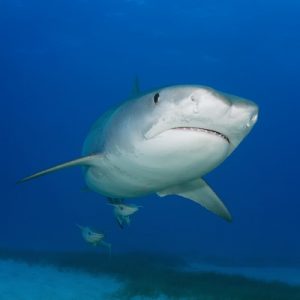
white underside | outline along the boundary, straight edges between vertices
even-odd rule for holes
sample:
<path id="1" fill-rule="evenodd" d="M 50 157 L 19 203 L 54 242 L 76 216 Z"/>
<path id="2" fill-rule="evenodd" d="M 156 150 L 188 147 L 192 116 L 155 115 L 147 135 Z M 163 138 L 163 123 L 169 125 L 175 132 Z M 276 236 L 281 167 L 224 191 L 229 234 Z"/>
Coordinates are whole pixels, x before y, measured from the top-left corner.
<path id="1" fill-rule="evenodd" d="M 89 187 L 97 192 L 108 196 L 125 198 L 142 196 L 147 194 L 161 191 L 168 187 L 177 185 L 201 177 L 216 167 L 227 157 L 229 150 L 229 143 L 221 137 L 210 133 L 180 130 L 168 130 L 158 135 L 157 137 L 137 143 L 133 151 L 129 153 L 119 148 L 118 154 L 108 151 L 104 158 L 97 162 L 98 166 L 89 167 L 86 172 L 86 181 Z"/>

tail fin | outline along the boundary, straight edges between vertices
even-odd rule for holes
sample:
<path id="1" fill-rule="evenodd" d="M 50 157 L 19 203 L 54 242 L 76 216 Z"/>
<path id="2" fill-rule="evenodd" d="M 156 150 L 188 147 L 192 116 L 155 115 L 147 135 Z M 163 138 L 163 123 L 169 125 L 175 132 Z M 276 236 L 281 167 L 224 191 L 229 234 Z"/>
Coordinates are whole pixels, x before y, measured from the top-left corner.
<path id="1" fill-rule="evenodd" d="M 34 179 L 47 174 L 66 168 L 74 166 L 85 165 L 91 165 L 93 160 L 96 158 L 94 157 L 99 157 L 99 154 L 93 154 L 95 155 L 91 155 L 83 157 L 64 163 L 54 166 L 45 170 L 41 171 L 29 176 L 22 179 L 17 182 L 17 183 L 21 183 L 29 180 Z"/>

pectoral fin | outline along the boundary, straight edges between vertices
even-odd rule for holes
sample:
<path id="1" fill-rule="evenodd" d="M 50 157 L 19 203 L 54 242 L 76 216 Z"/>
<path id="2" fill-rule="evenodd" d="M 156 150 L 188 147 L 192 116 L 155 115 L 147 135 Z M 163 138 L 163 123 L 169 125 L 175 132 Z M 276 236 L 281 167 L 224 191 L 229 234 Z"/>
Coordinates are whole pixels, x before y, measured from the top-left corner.
<path id="1" fill-rule="evenodd" d="M 24 178 L 18 181 L 17 183 L 21 183 L 50 173 L 66 168 L 74 166 L 87 165 L 93 165 L 93 162 L 95 159 L 100 157 L 100 154 L 94 154 L 96 155 L 91 155 L 83 157 L 64 163 L 60 164 L 42 171 L 38 172 L 34 174 Z"/>
<path id="2" fill-rule="evenodd" d="M 177 186 L 171 187 L 167 189 L 157 193 L 161 197 L 174 194 L 194 201 L 201 205 L 210 211 L 223 218 L 228 221 L 231 221 L 232 219 L 231 215 L 228 210 L 223 203 L 219 198 L 203 179 L 196 179 L 196 180 Z"/>

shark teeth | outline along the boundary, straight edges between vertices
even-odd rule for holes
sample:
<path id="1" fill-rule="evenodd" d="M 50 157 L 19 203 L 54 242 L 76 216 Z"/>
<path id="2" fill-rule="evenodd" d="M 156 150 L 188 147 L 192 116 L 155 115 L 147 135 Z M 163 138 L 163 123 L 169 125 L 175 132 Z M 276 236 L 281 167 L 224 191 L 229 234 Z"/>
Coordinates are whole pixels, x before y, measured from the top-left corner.
<path id="1" fill-rule="evenodd" d="M 178 130 L 195 131 L 199 132 L 203 132 L 216 135 L 217 136 L 221 137 L 229 143 L 231 143 L 230 142 L 229 138 L 225 135 L 217 131 L 209 129 L 196 127 L 176 127 L 171 129 Z"/>

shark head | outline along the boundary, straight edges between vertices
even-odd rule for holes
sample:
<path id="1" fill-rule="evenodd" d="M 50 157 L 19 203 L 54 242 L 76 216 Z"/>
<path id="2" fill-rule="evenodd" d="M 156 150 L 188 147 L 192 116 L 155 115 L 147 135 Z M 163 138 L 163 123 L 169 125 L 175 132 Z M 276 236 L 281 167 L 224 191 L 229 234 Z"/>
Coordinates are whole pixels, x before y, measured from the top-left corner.
<path id="1" fill-rule="evenodd" d="M 203 136 L 212 136 L 221 140 L 227 145 L 230 154 L 251 130 L 256 122 L 258 115 L 258 107 L 253 102 L 231 95 L 219 92 L 211 88 L 200 86 L 176 86 L 158 90 L 147 96 L 150 105 L 153 107 L 148 126 L 145 130 L 144 137 L 149 140 L 160 136 L 166 133 L 179 132 L 185 132 L 182 134 L 188 134 L 188 132 L 196 133 Z"/>
<path id="2" fill-rule="evenodd" d="M 140 158 L 139 165 L 156 169 L 162 166 L 165 177 L 175 170 L 188 170 L 191 178 L 197 174 L 202 176 L 220 164 L 235 149 L 251 130 L 257 121 L 258 113 L 258 108 L 256 104 L 247 100 L 220 92 L 208 87 L 187 85 L 189 86 L 174 86 L 163 88 L 141 96 L 124 104 L 119 108 L 117 117 L 118 121 L 113 123 L 120 125 L 111 134 L 119 144 L 115 147 Z"/>
<path id="3" fill-rule="evenodd" d="M 202 176 L 209 172 L 225 160 L 247 135 L 256 123 L 258 115 L 258 108 L 255 103 L 238 97 L 220 92 L 208 87 L 192 85 L 180 85 L 167 87 L 153 91 L 126 102 L 114 111 L 107 122 L 104 131 L 106 144 L 105 152 L 112 153 L 119 157 L 126 157 L 126 161 L 118 162 L 118 165 L 123 164 L 128 168 L 135 166 L 139 173 L 135 176 L 142 176 L 151 169 L 158 170 L 161 178 L 155 177 L 154 172 L 151 181 L 155 184 L 163 178 L 170 177 L 168 181 L 181 180 L 189 180 L 198 176 Z M 89 146 L 89 151 L 84 153 L 98 152 Z"/>

